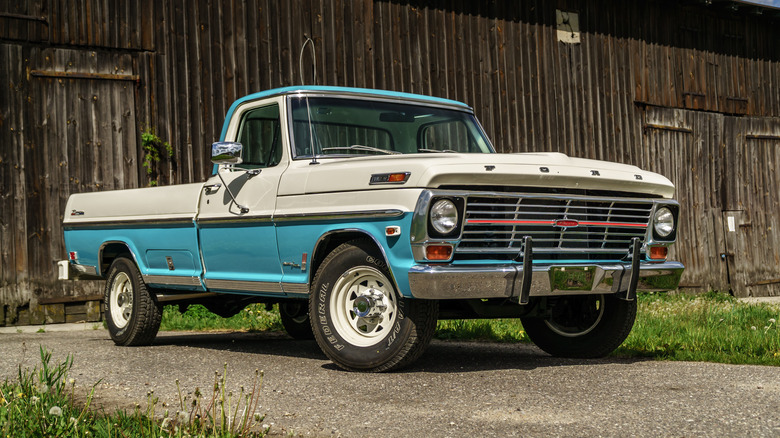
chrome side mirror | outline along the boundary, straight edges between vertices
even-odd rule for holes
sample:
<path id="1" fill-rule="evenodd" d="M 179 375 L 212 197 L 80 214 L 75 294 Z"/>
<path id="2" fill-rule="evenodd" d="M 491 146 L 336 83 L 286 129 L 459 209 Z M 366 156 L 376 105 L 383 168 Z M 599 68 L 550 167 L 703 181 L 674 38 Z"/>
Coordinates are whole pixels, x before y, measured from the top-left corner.
<path id="1" fill-rule="evenodd" d="M 211 157 L 212 164 L 223 165 L 227 165 L 240 164 L 242 161 L 242 144 L 237 142 L 216 142 L 212 144 Z"/>

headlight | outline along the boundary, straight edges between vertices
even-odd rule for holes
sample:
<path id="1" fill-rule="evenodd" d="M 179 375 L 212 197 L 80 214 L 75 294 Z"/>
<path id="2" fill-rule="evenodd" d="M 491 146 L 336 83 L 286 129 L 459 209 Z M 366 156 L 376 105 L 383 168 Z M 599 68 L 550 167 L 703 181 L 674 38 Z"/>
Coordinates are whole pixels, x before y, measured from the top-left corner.
<path id="1" fill-rule="evenodd" d="M 443 235 L 449 234 L 455 230 L 458 224 L 458 211 L 456 205 L 451 201 L 447 199 L 441 199 L 434 203 L 430 210 L 430 219 L 433 229 L 437 232 Z"/>
<path id="2" fill-rule="evenodd" d="M 674 230 L 674 216 L 671 210 L 666 207 L 662 207 L 657 209 L 654 216 L 654 224 L 653 224 L 655 232 L 658 236 L 664 238 L 670 236 Z"/>

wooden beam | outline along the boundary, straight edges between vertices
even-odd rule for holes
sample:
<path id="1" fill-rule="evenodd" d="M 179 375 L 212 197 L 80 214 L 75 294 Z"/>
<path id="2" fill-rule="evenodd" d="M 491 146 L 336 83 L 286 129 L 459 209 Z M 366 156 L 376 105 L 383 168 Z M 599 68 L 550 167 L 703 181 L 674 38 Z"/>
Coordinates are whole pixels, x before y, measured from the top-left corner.
<path id="1" fill-rule="evenodd" d="M 29 74 L 34 77 L 48 77 L 57 78 L 76 79 L 99 80 L 106 80 L 127 81 L 140 82 L 140 78 L 139 75 L 129 75 L 113 74 L 95 73 L 73 72 L 54 71 L 32 70 Z"/>
<path id="2" fill-rule="evenodd" d="M 97 295 L 80 296 L 58 297 L 49 298 L 45 298 L 38 300 L 38 304 L 41 305 L 57 304 L 68 303 L 83 302 L 90 301 L 102 301 L 104 297 L 103 294 L 95 294 Z"/>

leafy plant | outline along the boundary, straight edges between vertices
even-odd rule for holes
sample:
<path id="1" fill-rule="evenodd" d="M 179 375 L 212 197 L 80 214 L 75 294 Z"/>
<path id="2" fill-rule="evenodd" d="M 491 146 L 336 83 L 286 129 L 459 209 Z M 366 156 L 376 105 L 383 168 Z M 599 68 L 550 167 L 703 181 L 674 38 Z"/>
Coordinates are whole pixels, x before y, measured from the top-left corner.
<path id="1" fill-rule="evenodd" d="M 161 154 L 165 153 L 168 158 L 172 157 L 173 153 L 173 149 L 169 142 L 163 140 L 159 137 L 151 129 L 147 129 L 141 134 L 142 144 L 144 155 L 142 164 L 150 178 L 149 186 L 154 186 L 158 185 L 157 176 L 159 174 L 158 165 L 161 158 Z"/>

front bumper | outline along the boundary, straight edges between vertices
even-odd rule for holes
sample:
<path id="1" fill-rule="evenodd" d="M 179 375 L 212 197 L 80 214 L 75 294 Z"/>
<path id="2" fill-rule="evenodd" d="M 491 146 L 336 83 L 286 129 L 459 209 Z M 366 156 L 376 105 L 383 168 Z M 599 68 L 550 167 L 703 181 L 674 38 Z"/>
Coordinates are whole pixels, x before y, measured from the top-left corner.
<path id="1" fill-rule="evenodd" d="M 523 266 L 514 264 L 497 264 L 493 265 L 414 265 L 409 272 L 410 291 L 415 298 L 430 299 L 512 298 L 521 297 L 523 289 Z M 624 293 L 631 289 L 632 277 L 632 264 L 600 264 L 598 265 L 533 265 L 528 291 L 530 296 L 549 296 Z M 638 264 L 638 276 L 635 291 L 665 291 L 677 289 L 684 267 L 682 263 L 672 261 L 660 263 L 646 263 Z"/>

